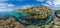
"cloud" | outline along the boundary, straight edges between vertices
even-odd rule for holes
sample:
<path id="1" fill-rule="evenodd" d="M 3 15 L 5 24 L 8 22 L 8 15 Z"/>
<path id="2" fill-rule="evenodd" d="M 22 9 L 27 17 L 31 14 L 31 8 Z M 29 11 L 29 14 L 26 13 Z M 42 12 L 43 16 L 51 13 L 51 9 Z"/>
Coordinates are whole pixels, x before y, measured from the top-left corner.
<path id="1" fill-rule="evenodd" d="M 55 4 L 59 1 L 52 0 L 48 0 L 48 2 L 47 0 L 45 4 L 42 5 L 48 6 L 54 9 L 54 10 L 58 10 L 56 9 L 60 7 L 58 4 Z M 58 6 L 57 7 L 57 5 L 58 5 Z"/>
<path id="2" fill-rule="evenodd" d="M 2 2 L 4 2 L 9 0 L 0 0 L 0 4 Z"/>
<path id="3" fill-rule="evenodd" d="M 11 11 L 14 6 L 16 6 L 14 4 L 10 4 L 4 3 L 5 4 L 1 3 L 0 4 L 0 11 Z"/>
<path id="4" fill-rule="evenodd" d="M 7 4 L 6 6 L 10 7 L 14 7 L 16 5 L 12 4 Z"/>
<path id="5" fill-rule="evenodd" d="M 47 4 L 52 7 L 54 6 L 53 1 L 54 0 L 49 0 L 45 2 L 47 3 Z"/>
<path id="6" fill-rule="evenodd" d="M 23 8 L 30 7 L 34 5 L 25 5 L 20 8 Z"/>
<path id="7" fill-rule="evenodd" d="M 21 0 L 0 0 L 0 11 L 10 11 L 14 9 L 14 7 L 17 7 L 13 4 L 7 2 L 14 1 L 23 1 Z"/>
<path id="8" fill-rule="evenodd" d="M 23 0 L 16 0 L 16 1 L 23 1 Z M 15 0 L 14 0 L 15 1 Z"/>
<path id="9" fill-rule="evenodd" d="M 8 1 L 6 0 L 0 0 L 1 1 Z"/>
<path id="10" fill-rule="evenodd" d="M 55 0 L 53 4 L 56 5 L 54 6 L 60 5 L 60 0 Z"/>
<path id="11" fill-rule="evenodd" d="M 35 0 L 41 2 L 46 1 L 44 0 Z"/>
<path id="12" fill-rule="evenodd" d="M 10 4 L 4 3 L 0 3 L 0 6 L 6 6 L 11 7 L 16 6 L 14 4 Z"/>
<path id="13" fill-rule="evenodd" d="M 53 3 L 56 9 L 60 9 L 60 0 L 55 0 Z"/>
<path id="14" fill-rule="evenodd" d="M 11 1 L 24 1 L 22 0 L 0 0 L 0 2 Z"/>

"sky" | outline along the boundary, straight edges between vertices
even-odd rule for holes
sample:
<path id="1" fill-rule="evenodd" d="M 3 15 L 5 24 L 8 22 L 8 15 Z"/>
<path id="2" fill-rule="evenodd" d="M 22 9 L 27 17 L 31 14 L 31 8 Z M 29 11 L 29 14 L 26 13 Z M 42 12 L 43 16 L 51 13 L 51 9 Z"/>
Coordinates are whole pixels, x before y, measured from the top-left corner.
<path id="1" fill-rule="evenodd" d="M 36 6 L 44 5 L 49 6 L 56 9 L 56 8 L 60 8 L 60 0 L 0 0 L 0 11 L 10 11 L 17 8 L 23 8 L 27 7 Z"/>

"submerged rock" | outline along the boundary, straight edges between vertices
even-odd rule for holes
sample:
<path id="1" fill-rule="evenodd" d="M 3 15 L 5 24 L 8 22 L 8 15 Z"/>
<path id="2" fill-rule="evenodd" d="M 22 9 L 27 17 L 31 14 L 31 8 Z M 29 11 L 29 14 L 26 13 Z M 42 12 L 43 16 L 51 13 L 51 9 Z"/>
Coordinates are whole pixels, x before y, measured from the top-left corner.
<path id="1" fill-rule="evenodd" d="M 55 13 L 56 17 L 60 18 L 60 10 L 56 10 Z"/>
<path id="2" fill-rule="evenodd" d="M 33 25 L 38 26 L 36 25 L 40 26 L 45 24 L 49 24 L 49 22 L 51 22 L 54 18 L 53 10 L 50 8 L 46 6 L 36 6 L 32 7 L 24 9 L 20 9 L 19 13 L 20 12 L 22 12 L 28 14 L 27 16 L 23 16 L 18 20 L 24 25 Z"/>
<path id="3" fill-rule="evenodd" d="M 0 14 L 0 20 L 4 20 L 8 19 L 11 15 L 7 14 Z"/>

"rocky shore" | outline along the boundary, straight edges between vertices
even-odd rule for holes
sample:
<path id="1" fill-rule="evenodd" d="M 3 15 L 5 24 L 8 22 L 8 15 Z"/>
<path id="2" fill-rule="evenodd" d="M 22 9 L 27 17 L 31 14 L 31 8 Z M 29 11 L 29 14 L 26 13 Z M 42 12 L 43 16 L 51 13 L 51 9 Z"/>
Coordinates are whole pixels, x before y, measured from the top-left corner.
<path id="1" fill-rule="evenodd" d="M 33 25 L 26 26 L 22 25 L 22 24 L 15 20 L 15 18 L 11 17 L 9 19 L 5 20 L 0 20 L 0 28 L 60 28 L 60 19 L 56 17 L 55 18 L 50 24 L 42 26 L 31 26 Z"/>

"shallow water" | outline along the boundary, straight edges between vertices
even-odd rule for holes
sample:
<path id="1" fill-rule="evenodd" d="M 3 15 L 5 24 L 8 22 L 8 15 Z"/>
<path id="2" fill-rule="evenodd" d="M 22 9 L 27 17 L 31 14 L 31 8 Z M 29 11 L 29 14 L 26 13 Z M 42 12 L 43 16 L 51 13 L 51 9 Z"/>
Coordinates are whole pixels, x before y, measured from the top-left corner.
<path id="1" fill-rule="evenodd" d="M 19 13 L 17 12 L 9 12 L 5 11 L 7 12 L 0 12 L 0 19 L 8 19 L 8 17 L 13 16 L 17 18 L 15 19 L 20 21 L 21 17 L 28 16 L 30 16 L 28 14 L 20 12 Z M 39 26 L 37 25 L 39 25 L 47 24 L 53 20 L 54 18 L 54 14 L 52 14 L 47 18 L 48 19 L 41 22 L 31 23 L 30 21 L 31 25 Z M 29 19 L 31 21 L 33 20 L 31 20 Z M 42 23 L 43 24 L 41 24 L 41 23 Z M 25 24 L 24 23 L 24 25 L 25 25 Z M 28 19 L 27 19 L 27 20 L 28 20 Z"/>
<path id="2" fill-rule="evenodd" d="M 5 19 L 5 17 L 13 16 L 17 18 L 17 19 L 21 17 L 18 16 L 26 16 L 28 14 L 16 12 L 6 11 L 4 12 L 0 12 L 0 19 Z"/>

